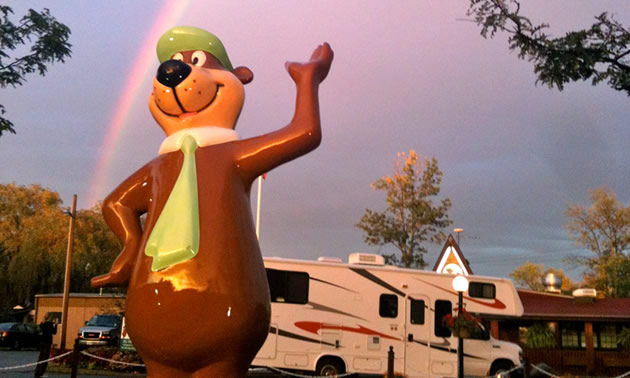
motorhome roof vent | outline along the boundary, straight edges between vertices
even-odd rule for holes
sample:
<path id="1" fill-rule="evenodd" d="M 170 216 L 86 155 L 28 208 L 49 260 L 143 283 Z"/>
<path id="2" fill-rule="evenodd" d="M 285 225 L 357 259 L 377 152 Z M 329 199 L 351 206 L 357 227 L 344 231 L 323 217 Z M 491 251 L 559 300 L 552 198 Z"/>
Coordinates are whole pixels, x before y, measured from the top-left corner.
<path id="1" fill-rule="evenodd" d="M 382 266 L 386 264 L 383 257 L 379 255 L 363 253 L 353 253 L 349 255 L 349 264 L 366 265 L 373 265 Z"/>
<path id="2" fill-rule="evenodd" d="M 574 290 L 572 293 L 574 297 L 588 297 L 595 298 L 597 294 L 596 289 L 590 288 L 581 288 Z"/>
<path id="3" fill-rule="evenodd" d="M 337 257 L 332 257 L 322 256 L 317 259 L 318 262 L 337 263 L 343 263 L 343 261 L 342 259 Z"/>

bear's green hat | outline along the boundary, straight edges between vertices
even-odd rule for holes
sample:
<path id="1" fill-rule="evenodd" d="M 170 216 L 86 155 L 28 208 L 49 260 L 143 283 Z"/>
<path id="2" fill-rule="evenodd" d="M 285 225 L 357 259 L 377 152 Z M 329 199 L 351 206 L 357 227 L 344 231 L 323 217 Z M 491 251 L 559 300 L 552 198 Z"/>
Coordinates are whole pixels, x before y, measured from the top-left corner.
<path id="1" fill-rule="evenodd" d="M 200 28 L 185 26 L 179 26 L 171 29 L 164 33 L 160 38 L 157 45 L 157 53 L 160 63 L 170 59 L 172 55 L 180 51 L 197 50 L 205 51 L 215 56 L 225 68 L 231 71 L 234 70 L 232 66 L 222 42 L 215 35 Z"/>

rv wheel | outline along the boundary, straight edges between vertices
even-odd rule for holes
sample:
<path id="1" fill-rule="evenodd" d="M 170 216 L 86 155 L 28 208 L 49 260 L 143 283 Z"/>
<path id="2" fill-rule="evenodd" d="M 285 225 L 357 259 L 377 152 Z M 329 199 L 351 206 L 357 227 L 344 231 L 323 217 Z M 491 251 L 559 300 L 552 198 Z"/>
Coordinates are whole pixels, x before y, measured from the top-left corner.
<path id="1" fill-rule="evenodd" d="M 345 369 L 343 363 L 337 359 L 333 358 L 324 358 L 318 362 L 317 367 L 317 376 L 336 376 L 344 373 Z"/>
<path id="2" fill-rule="evenodd" d="M 513 367 L 513 363 L 506 361 L 498 361 L 493 364 L 493 365 L 490 372 L 490 375 L 495 375 L 504 378 L 506 378 L 510 376 L 510 374 L 506 372 L 510 371 Z"/>

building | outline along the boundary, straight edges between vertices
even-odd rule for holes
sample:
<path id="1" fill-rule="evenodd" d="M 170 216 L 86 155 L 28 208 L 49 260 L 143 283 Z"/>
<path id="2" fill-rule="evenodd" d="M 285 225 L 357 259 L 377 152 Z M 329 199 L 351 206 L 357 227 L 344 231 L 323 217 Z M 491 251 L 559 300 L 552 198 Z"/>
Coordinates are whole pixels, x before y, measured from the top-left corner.
<path id="1" fill-rule="evenodd" d="M 597 298 L 593 289 L 578 290 L 575 296 L 518 289 L 518 293 L 524 309 L 523 317 L 484 317 L 490 321 L 491 333 L 494 338 L 519 344 L 524 349 L 524 357 L 532 364 L 545 363 L 559 374 L 583 374 L 607 376 L 617 376 L 630 371 L 630 352 L 621 348 L 619 341 L 620 334 L 624 327 L 630 329 L 630 298 Z M 467 276 L 473 274 L 468 261 L 450 234 L 433 269 L 437 273 L 458 274 Z M 549 330 L 554 346 L 545 348 L 530 348 L 532 339 L 528 342 L 528 336 L 534 337 L 534 328 Z"/>
<path id="2" fill-rule="evenodd" d="M 124 311 L 125 298 L 124 294 L 102 294 L 70 293 L 68 304 L 68 323 L 66 337 L 66 348 L 71 349 L 78 334 L 79 328 L 83 326 L 93 315 L 104 313 L 120 313 Z M 53 347 L 59 347 L 63 331 L 60 325 L 61 321 L 63 294 L 39 294 L 35 296 L 35 321 L 38 325 L 46 315 L 50 315 L 59 324 L 57 333 L 53 338 Z"/>
<path id="3" fill-rule="evenodd" d="M 557 372 L 563 374 L 584 374 L 608 376 L 616 376 L 630 371 L 630 351 L 623 350 L 619 344 L 619 335 L 624 327 L 630 328 L 630 298 L 600 298 L 546 293 L 527 290 L 518 290 L 525 312 L 521 318 L 496 319 L 492 322 L 498 325 L 492 329 L 498 338 L 520 344 L 524 350 L 524 356 L 533 364 L 543 362 L 550 366 Z M 529 348 L 527 340 L 530 329 L 537 323 L 546 326 L 555 337 L 555 348 Z"/>

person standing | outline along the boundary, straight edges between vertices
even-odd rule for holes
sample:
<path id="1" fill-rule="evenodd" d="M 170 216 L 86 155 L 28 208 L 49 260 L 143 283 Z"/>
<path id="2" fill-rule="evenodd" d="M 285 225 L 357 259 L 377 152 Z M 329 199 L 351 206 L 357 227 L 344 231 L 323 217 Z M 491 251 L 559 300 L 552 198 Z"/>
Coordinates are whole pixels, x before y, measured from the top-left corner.
<path id="1" fill-rule="evenodd" d="M 38 364 L 35 371 L 35 377 L 42 377 L 46 370 L 47 366 L 47 362 L 41 362 L 49 359 L 53 336 L 57 331 L 57 324 L 53 322 L 49 315 L 46 315 L 42 321 L 39 326 L 41 331 L 41 335 L 39 353 Z"/>

